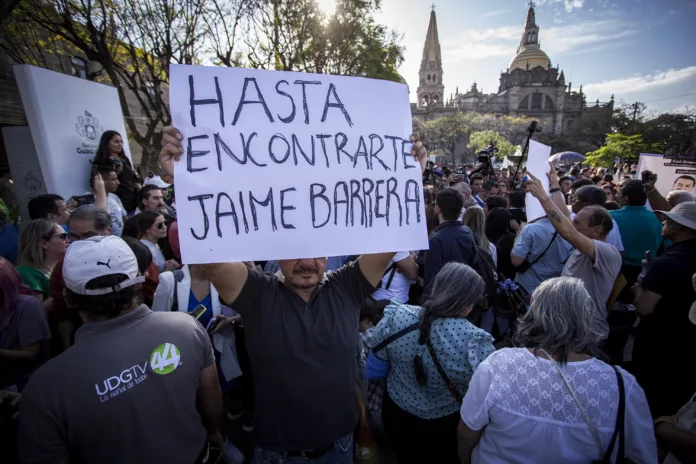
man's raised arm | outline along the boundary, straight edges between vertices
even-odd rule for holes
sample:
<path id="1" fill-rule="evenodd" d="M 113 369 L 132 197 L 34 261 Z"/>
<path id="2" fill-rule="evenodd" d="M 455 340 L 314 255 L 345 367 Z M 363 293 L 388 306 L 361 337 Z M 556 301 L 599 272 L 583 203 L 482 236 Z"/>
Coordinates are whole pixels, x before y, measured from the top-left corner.
<path id="1" fill-rule="evenodd" d="M 595 258 L 595 248 L 593 240 L 580 233 L 575 227 L 569 218 L 562 213 L 544 190 L 539 180 L 530 173 L 528 173 L 530 180 L 525 183 L 525 189 L 539 200 L 551 223 L 561 237 L 567 241 L 578 250 L 587 256 L 594 262 Z"/>
<path id="2" fill-rule="evenodd" d="M 243 263 L 224 263 L 220 264 L 208 264 L 203 267 L 210 281 L 218 292 L 222 301 L 228 304 L 232 304 L 238 297 L 248 278 L 248 267 Z M 178 129 L 168 126 L 163 129 L 162 144 L 162 148 L 159 157 L 160 166 L 164 172 L 173 178 L 174 174 L 173 163 L 178 162 L 184 151 L 181 142 L 183 136 Z"/>

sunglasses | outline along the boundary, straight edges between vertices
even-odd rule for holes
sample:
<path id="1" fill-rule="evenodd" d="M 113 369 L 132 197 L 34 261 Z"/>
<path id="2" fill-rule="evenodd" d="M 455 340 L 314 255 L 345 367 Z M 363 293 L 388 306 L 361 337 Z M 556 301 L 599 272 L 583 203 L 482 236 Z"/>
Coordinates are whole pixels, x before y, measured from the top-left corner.
<path id="1" fill-rule="evenodd" d="M 154 226 L 158 229 L 163 229 L 167 226 L 166 225 L 164 222 L 160 222 L 162 223 L 154 224 Z"/>
<path id="2" fill-rule="evenodd" d="M 49 240 L 53 238 L 54 237 L 59 237 L 60 239 L 61 240 L 66 241 L 68 238 L 68 234 L 66 233 L 61 233 L 57 234 L 52 234 L 48 236 L 47 240 Z"/>

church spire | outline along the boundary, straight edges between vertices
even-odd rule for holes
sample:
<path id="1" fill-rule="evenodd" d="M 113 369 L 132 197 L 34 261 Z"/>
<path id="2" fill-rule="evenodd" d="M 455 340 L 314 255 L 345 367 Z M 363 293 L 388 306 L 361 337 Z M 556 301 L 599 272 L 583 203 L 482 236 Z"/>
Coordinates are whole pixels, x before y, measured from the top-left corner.
<path id="1" fill-rule="evenodd" d="M 429 106 L 438 106 L 444 103 L 444 86 L 442 82 L 443 75 L 440 44 L 438 34 L 435 10 L 433 4 L 430 17 L 419 74 L 419 85 L 417 89 L 418 107 Z"/>
<path id="2" fill-rule="evenodd" d="M 433 6 L 430 16 L 430 19 L 425 42 L 420 70 L 431 68 L 430 63 L 435 63 L 437 67 L 441 67 L 441 54 L 435 11 Z"/>
<path id="3" fill-rule="evenodd" d="M 535 5 L 533 1 L 530 1 L 526 19 L 524 31 L 517 51 L 519 52 L 522 48 L 539 48 L 539 42 L 538 38 L 539 28 L 536 23 L 535 14 Z"/>

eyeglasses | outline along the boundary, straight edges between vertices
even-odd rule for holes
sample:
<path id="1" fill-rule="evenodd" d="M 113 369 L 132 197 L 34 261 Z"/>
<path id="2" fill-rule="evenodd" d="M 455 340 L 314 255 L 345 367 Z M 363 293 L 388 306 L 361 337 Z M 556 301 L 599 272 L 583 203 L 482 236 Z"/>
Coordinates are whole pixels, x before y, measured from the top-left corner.
<path id="1" fill-rule="evenodd" d="M 54 237 L 59 237 L 60 239 L 61 240 L 66 241 L 68 238 L 68 234 L 66 233 L 61 233 L 57 234 L 53 234 L 49 235 L 47 239 L 49 240 L 53 238 Z"/>

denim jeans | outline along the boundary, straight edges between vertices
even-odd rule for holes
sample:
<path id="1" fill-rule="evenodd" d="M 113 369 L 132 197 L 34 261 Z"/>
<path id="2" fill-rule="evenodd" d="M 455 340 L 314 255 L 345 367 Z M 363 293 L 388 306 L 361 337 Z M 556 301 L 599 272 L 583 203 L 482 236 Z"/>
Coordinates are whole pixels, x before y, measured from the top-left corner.
<path id="1" fill-rule="evenodd" d="M 353 464 L 353 435 L 350 434 L 334 442 L 334 447 L 320 458 L 316 459 L 307 459 L 299 457 L 283 457 L 284 453 L 264 450 L 257 447 L 254 450 L 253 464 L 334 464 Z"/>

